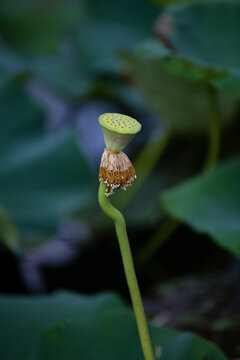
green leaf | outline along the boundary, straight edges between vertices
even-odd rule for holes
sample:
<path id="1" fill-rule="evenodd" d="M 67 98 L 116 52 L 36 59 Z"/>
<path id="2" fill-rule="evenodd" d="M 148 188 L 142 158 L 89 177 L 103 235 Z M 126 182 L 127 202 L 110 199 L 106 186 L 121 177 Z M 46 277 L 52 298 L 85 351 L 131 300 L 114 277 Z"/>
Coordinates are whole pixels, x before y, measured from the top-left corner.
<path id="1" fill-rule="evenodd" d="M 202 82 L 195 80 L 183 78 L 178 75 L 170 72 L 156 55 L 155 46 L 151 43 L 141 50 L 131 54 L 125 54 L 124 57 L 130 67 L 130 72 L 134 79 L 135 84 L 142 94 L 144 99 L 153 111 L 161 116 L 164 116 L 164 120 L 168 122 L 171 128 L 181 132 L 192 131 L 199 131 L 199 129 L 205 129 L 208 127 L 209 111 L 209 102 L 207 86 Z M 219 101 L 221 120 L 226 121 L 231 117 L 235 109 L 235 102 L 220 92 L 218 96 Z"/>
<path id="2" fill-rule="evenodd" d="M 123 305 L 119 298 L 112 294 L 106 293 L 93 296 L 79 295 L 67 292 L 61 292 L 50 295 L 29 297 L 21 296 L 0 296 L 0 319 L 1 317 L 0 328 L 1 335 L 0 339 L 1 358 L 5 360 L 26 360 L 32 348 L 36 342 L 41 332 L 58 322 L 65 321 L 70 321 L 76 318 L 94 316 L 104 310 L 122 309 Z"/>
<path id="3" fill-rule="evenodd" d="M 228 71 L 239 70 L 240 50 L 237 44 L 239 43 L 240 25 L 239 21 L 240 15 L 240 5 L 238 1 L 224 1 L 197 1 L 193 3 L 174 4 L 166 8 L 162 14 L 162 18 L 169 17 L 169 25 L 173 27 L 166 33 L 167 39 L 177 52 L 187 59 L 200 66 L 213 68 L 217 71 L 224 70 Z"/>
<path id="4" fill-rule="evenodd" d="M 64 41 L 66 39 L 71 28 L 81 19 L 84 12 L 83 9 L 82 1 L 63 0 L 57 1 L 52 1 L 50 5 L 46 0 L 30 2 L 26 0 L 19 1 L 15 0 L 3 0 L 0 11 L 1 34 L 6 41 L 20 51 L 33 54 L 49 53 L 54 51 L 59 47 L 59 43 Z"/>
<path id="5" fill-rule="evenodd" d="M 0 341 L 1 355 L 4 360 L 23 360 L 27 359 L 36 360 L 44 359 L 73 360 L 80 358 L 84 360 L 107 359 L 123 360 L 143 359 L 137 329 L 136 322 L 132 313 L 115 294 L 105 293 L 93 296 L 79 295 L 67 292 L 62 292 L 50 295 L 30 297 L 20 296 L 0 296 L 0 328 L 1 334 Z M 201 360 L 206 356 L 215 360 L 227 360 L 221 352 L 215 345 L 191 333 L 181 333 L 171 329 L 150 327 L 151 336 L 156 354 L 162 353 L 162 360 L 174 360 L 177 352 L 178 360 Z"/>
<path id="6" fill-rule="evenodd" d="M 149 34 L 151 30 L 152 23 L 158 13 L 158 8 L 152 5 L 149 1 L 143 0 L 133 0 L 130 2 L 127 0 L 123 0 L 120 2 L 113 2 L 110 0 L 103 0 L 100 2 L 97 0 L 88 0 L 89 14 L 95 19 L 100 19 L 104 22 L 108 23 L 109 22 L 117 24 L 121 24 L 130 28 L 135 29 L 139 32 Z"/>
<path id="7" fill-rule="evenodd" d="M 42 112 L 19 88 L 10 87 L 0 93 L 0 116 L 1 120 L 0 131 L 0 201 L 15 222 L 21 229 L 31 231 L 39 231 L 43 233 L 54 231 L 61 218 L 73 212 L 86 206 L 93 199 L 94 193 L 93 175 L 84 157 L 81 153 L 73 132 L 67 129 L 51 134 L 45 134 Z"/>
<path id="8" fill-rule="evenodd" d="M 130 3 L 126 0 L 113 4 L 110 0 L 98 1 L 94 0 L 77 2 L 73 0 L 53 1 L 50 6 L 46 0 L 30 3 L 26 0 L 20 2 L 16 0 L 5 1 L 0 10 L 0 17 L 1 29 L 6 48 L 10 46 L 21 53 L 15 56 L 9 51 L 5 51 L 5 58 L 13 59 L 18 65 L 20 74 L 23 68 L 26 73 L 37 77 L 51 87 L 69 96 L 84 96 L 95 90 L 95 86 L 102 83 L 102 77 L 118 74 L 121 64 L 118 54 L 121 49 L 126 50 L 140 40 L 151 34 L 152 23 L 158 13 L 158 9 L 145 0 L 135 0 Z M 4 62 L 3 70 L 8 71 L 8 62 Z M 0 54 L 0 71 L 1 69 L 1 60 L 2 48 Z M 136 15 L 136 5 L 139 10 Z"/>
<path id="9" fill-rule="evenodd" d="M 202 233 L 208 234 L 219 245 L 230 251 L 240 258 L 240 164 L 240 160 L 237 159 L 219 167 L 207 173 L 202 174 L 171 189 L 164 192 L 161 196 L 162 203 L 168 213 L 177 218 L 183 221 L 196 230 Z"/>
<path id="10" fill-rule="evenodd" d="M 122 68 L 121 59 L 118 54 L 120 50 L 128 51 L 131 48 L 138 42 L 142 40 L 144 35 L 131 26 L 124 25 L 114 22 L 92 21 L 90 20 L 80 26 L 78 34 L 78 50 L 81 54 L 81 58 L 85 61 L 86 65 L 90 66 L 94 72 L 105 74 L 115 74 Z"/>
<path id="11" fill-rule="evenodd" d="M 207 127 L 209 101 L 207 94 L 207 86 L 214 86 L 220 91 L 219 96 L 220 115 L 223 120 L 229 120 L 234 112 L 234 101 L 221 92 L 240 98 L 240 52 L 239 48 L 240 24 L 240 3 L 236 1 L 214 1 L 209 1 L 175 4 L 166 7 L 157 21 L 155 28 L 162 43 L 158 41 L 149 41 L 137 47 L 135 51 L 124 55 L 130 67 L 130 71 L 138 87 L 149 105 L 156 113 L 164 116 L 171 126 L 178 130 L 196 130 Z"/>
<path id="12" fill-rule="evenodd" d="M 4 0 L 0 10 L 1 37 L 0 50 L 0 85 L 5 84 L 8 79 L 12 77 L 19 77 L 24 79 L 28 76 L 34 76 L 40 79 L 55 90 L 61 91 L 71 96 L 82 95 L 86 93 L 92 85 L 92 77 L 88 70 L 88 64 L 82 62 L 82 56 L 76 56 L 76 52 L 74 36 L 79 23 L 85 18 L 85 1 L 66 0 L 52 1 L 50 5 L 47 1 L 35 1 L 32 3 L 27 0 L 18 1 L 16 0 Z"/>
<path id="13" fill-rule="evenodd" d="M 18 226 L 26 230 L 54 231 L 58 222 L 65 216 L 74 211 L 87 205 L 92 198 L 91 188 L 93 178 L 84 158 L 81 156 L 74 137 L 71 133 L 63 131 L 55 135 L 44 137 L 27 142 L 23 145 L 19 144 L 2 158 L 2 164 L 0 167 L 0 199 Z"/>
<path id="14" fill-rule="evenodd" d="M 80 21 L 78 26 L 73 31 L 75 35 L 71 37 L 70 49 L 71 51 L 69 55 L 60 53 L 50 56 L 43 56 L 29 61 L 29 65 L 32 70 L 33 74 L 35 74 L 51 86 L 74 96 L 85 95 L 94 90 L 96 86 L 104 80 L 104 84 L 108 82 L 105 77 L 116 76 L 122 68 L 122 61 L 119 56 L 119 52 L 123 50 L 127 51 L 138 42 L 142 40 L 151 33 L 151 24 L 156 15 L 158 10 L 153 6 L 144 0 L 134 0 L 131 4 L 126 0 L 118 4 L 107 0 L 101 1 L 91 0 L 87 2 L 87 16 Z M 136 17 L 136 5 L 138 8 L 138 13 Z"/>
<path id="15" fill-rule="evenodd" d="M 96 317 L 90 316 L 84 319 L 69 321 L 59 324 L 51 328 L 44 332 L 37 347 L 32 353 L 31 360 L 48 360 L 52 359 L 67 360 L 73 360 L 79 357 L 85 360 L 92 360 L 96 359 L 103 360 L 122 360 L 143 359 L 142 353 L 135 320 L 132 314 L 121 311 L 104 312 Z M 151 327 L 151 336 L 154 348 L 156 352 L 156 360 L 162 352 L 161 360 L 168 360 L 202 360 L 207 356 L 216 360 L 226 360 L 226 358 L 216 346 L 205 340 L 195 335 L 188 333 L 182 333 L 166 328 L 155 328 Z"/>
<path id="16" fill-rule="evenodd" d="M 45 84 L 54 90 L 57 91 L 70 98 L 80 96 L 84 96 L 91 91 L 96 81 L 96 77 L 93 71 L 91 70 L 90 65 L 83 57 L 65 57 L 60 54 L 51 55 L 36 57 L 31 59 L 27 59 L 26 65 L 30 70 L 32 75 Z"/>
<path id="17" fill-rule="evenodd" d="M 163 328 L 159 329 L 155 328 L 153 338 L 156 345 L 162 345 L 162 355 L 159 359 L 166 360 L 176 360 L 176 356 L 178 360 L 201 360 L 206 359 L 223 360 L 227 360 L 226 356 L 222 353 L 216 345 L 192 333 L 187 332 L 183 332 L 183 333 L 171 330 L 171 333 L 168 328 L 167 330 Z"/>
<path id="18" fill-rule="evenodd" d="M 193 67 L 203 81 L 213 85 L 226 92 L 239 98 L 240 96 L 240 51 L 239 47 L 240 25 L 240 2 L 224 0 L 222 1 L 198 1 L 190 3 L 175 4 L 166 7 L 158 23 L 159 35 L 172 50 L 168 50 L 168 55 L 162 53 L 162 57 L 166 60 L 169 71 L 176 72 L 182 76 L 187 76 Z"/>

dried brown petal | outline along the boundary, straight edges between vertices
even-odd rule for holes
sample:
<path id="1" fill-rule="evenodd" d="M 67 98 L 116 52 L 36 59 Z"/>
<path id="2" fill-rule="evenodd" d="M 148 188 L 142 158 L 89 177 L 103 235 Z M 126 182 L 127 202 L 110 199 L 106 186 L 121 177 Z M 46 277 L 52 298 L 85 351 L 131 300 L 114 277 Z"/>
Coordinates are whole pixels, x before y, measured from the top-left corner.
<path id="1" fill-rule="evenodd" d="M 106 183 L 106 196 L 112 195 L 114 193 L 114 189 L 119 188 L 119 187 L 125 190 L 132 184 L 136 177 L 135 171 L 133 166 L 131 162 L 127 156 L 124 152 L 115 153 L 105 149 L 101 159 L 100 169 L 99 176 L 99 181 Z"/>

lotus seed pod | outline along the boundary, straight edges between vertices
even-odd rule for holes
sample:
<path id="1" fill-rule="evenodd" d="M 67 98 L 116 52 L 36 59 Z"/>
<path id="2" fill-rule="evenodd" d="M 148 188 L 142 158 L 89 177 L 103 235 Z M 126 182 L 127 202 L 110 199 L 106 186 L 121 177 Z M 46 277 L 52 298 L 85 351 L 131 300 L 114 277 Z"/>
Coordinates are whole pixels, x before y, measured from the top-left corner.
<path id="1" fill-rule="evenodd" d="M 107 149 L 113 152 L 117 153 L 123 150 L 134 136 L 137 133 L 141 130 L 141 124 L 136 120 L 126 115 L 115 113 L 106 113 L 99 116 L 99 121 L 102 127 L 104 137 L 106 146 Z"/>
<path id="2" fill-rule="evenodd" d="M 99 121 L 102 127 L 106 145 L 106 148 L 102 156 L 101 161 L 99 175 L 99 181 L 105 182 L 106 188 L 105 196 L 113 195 L 115 189 L 120 187 L 125 190 L 130 186 L 131 186 L 136 177 L 135 171 L 133 166 L 126 154 L 122 151 L 126 146 L 135 134 L 141 130 L 141 125 L 134 119 L 128 116 L 114 113 L 107 113 L 99 116 Z"/>

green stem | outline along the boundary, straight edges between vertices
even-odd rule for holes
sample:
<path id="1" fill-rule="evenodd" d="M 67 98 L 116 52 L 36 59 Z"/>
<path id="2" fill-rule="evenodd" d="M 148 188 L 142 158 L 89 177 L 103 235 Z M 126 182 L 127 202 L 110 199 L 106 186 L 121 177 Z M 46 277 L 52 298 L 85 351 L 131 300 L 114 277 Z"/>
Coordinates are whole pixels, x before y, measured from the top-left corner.
<path id="1" fill-rule="evenodd" d="M 207 156 L 204 165 L 204 170 L 207 170 L 213 168 L 217 162 L 218 157 L 219 153 L 220 143 L 220 116 L 218 100 L 218 94 L 217 90 L 211 87 L 208 88 L 209 96 L 209 144 Z"/>
<path id="2" fill-rule="evenodd" d="M 160 226 L 149 240 L 146 242 L 144 244 L 140 249 L 137 254 L 136 259 L 136 265 L 137 271 L 140 271 L 144 266 L 161 247 L 167 240 L 178 228 L 180 224 L 180 221 L 172 218 L 167 218 Z"/>
<path id="3" fill-rule="evenodd" d="M 209 129 L 208 127 L 209 138 L 208 140 L 209 144 L 206 158 L 203 167 L 203 171 L 211 169 L 216 165 L 218 158 L 219 154 L 220 142 L 220 114 L 218 100 L 218 93 L 216 89 L 210 87 L 208 88 L 209 96 Z M 174 232 L 178 229 L 182 222 L 172 218 L 167 218 L 163 224 L 159 227 L 155 233 L 142 247 L 137 254 L 136 259 L 137 270 L 141 270 L 144 266 L 151 258 L 161 247 Z"/>
<path id="4" fill-rule="evenodd" d="M 140 153 L 139 157 L 136 160 L 134 165 L 137 174 L 139 174 L 139 177 L 135 187 L 135 192 L 141 187 L 143 183 L 149 175 L 164 151 L 170 139 L 171 131 L 169 130 L 164 134 L 160 131 L 155 132 L 149 140 L 147 144 Z"/>
<path id="5" fill-rule="evenodd" d="M 99 191 L 98 196 L 100 206 L 104 213 L 112 219 L 115 225 L 117 236 L 119 243 L 125 273 L 136 319 L 143 352 L 144 354 L 145 360 L 154 360 L 154 356 L 152 347 L 148 328 L 140 292 L 136 276 L 127 233 L 125 220 L 123 216 L 111 203 L 109 199 L 105 195 L 105 184 L 101 182 L 99 187 Z"/>

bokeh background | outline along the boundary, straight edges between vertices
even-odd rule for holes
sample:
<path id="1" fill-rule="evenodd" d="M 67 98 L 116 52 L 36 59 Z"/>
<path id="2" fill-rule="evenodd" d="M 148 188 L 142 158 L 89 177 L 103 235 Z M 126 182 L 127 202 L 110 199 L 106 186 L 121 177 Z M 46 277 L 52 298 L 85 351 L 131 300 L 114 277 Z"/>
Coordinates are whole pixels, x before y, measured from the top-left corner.
<path id="1" fill-rule="evenodd" d="M 125 215 L 136 268 L 147 314 L 154 324 L 195 332 L 216 343 L 232 360 L 240 356 L 240 161 L 240 127 L 239 116 L 240 80 L 240 1 L 189 1 L 185 3 L 168 1 L 127 0 L 119 1 L 101 0 L 2 0 L 0 6 L 0 292 L 14 297 L 23 294 L 30 298 L 64 289 L 84 294 L 113 291 L 119 294 L 126 302 L 130 302 L 113 224 L 101 213 L 97 200 L 99 162 L 104 148 L 104 143 L 98 116 L 105 112 L 120 112 L 136 118 L 142 125 L 142 131 L 132 140 L 126 151 L 136 168 L 138 178 L 132 188 L 125 192 L 118 190 L 111 200 Z"/>

